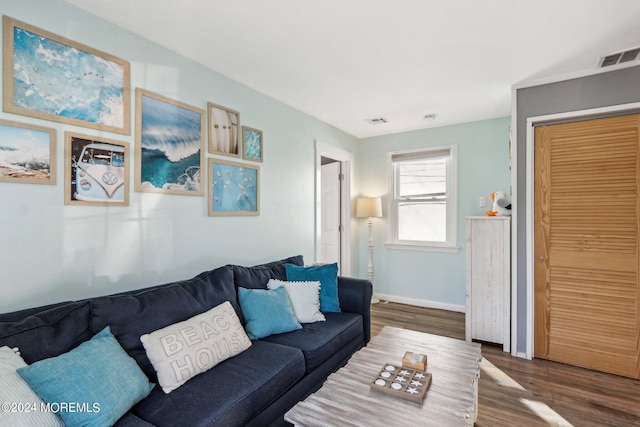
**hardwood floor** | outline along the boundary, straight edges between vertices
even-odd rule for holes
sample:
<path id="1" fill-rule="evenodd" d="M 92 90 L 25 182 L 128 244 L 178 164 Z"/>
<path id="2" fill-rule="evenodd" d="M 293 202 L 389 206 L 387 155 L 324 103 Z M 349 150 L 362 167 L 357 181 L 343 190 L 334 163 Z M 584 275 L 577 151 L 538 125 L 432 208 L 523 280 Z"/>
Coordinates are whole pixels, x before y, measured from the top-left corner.
<path id="1" fill-rule="evenodd" d="M 529 360 L 513 357 L 503 351 L 500 345 L 482 344 L 481 376 L 479 382 L 479 414 L 476 427 L 553 426 L 621 426 L 640 426 L 640 381 L 539 359 Z M 381 302 L 372 306 L 372 335 L 376 334 L 386 325 L 409 329 L 461 339 L 465 337 L 465 319 L 463 313 L 424 308 L 394 303 Z"/>

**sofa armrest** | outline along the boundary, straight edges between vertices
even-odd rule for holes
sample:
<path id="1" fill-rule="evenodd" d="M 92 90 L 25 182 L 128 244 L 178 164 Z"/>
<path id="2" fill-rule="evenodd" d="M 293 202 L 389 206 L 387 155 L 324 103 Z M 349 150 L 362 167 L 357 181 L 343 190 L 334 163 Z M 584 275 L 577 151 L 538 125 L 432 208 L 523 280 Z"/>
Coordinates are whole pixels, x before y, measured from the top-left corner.
<path id="1" fill-rule="evenodd" d="M 372 284 L 369 280 L 338 276 L 338 294 L 340 307 L 343 312 L 357 313 L 362 315 L 365 339 L 364 346 L 369 342 L 371 335 L 371 322 L 370 307 L 372 295 Z"/>

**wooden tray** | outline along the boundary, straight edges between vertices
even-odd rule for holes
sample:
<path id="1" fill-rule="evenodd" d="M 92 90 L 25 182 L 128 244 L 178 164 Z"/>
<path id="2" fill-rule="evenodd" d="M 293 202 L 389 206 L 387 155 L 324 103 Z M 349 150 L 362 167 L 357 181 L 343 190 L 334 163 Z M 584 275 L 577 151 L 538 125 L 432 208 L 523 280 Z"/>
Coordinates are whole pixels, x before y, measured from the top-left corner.
<path id="1" fill-rule="evenodd" d="M 417 370 L 405 368 L 391 363 L 387 363 L 382 368 L 370 385 L 371 389 L 411 401 L 422 403 L 431 382 L 431 374 Z"/>

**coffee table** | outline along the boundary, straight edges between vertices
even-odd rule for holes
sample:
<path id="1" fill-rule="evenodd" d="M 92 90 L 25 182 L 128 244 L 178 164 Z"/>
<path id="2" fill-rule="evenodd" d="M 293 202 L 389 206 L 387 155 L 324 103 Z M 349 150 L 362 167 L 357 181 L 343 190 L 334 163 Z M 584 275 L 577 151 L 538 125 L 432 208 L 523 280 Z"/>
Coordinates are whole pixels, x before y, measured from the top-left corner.
<path id="1" fill-rule="evenodd" d="M 285 420 L 301 427 L 351 426 L 386 427 L 391 426 L 473 426 L 477 416 L 479 365 L 481 356 L 481 344 L 387 326 L 364 348 L 355 353 L 344 367 L 330 375 L 319 390 L 297 404 L 285 414 Z M 432 380 L 424 401 L 420 404 L 382 393 L 370 389 L 370 384 L 385 363 L 392 363 L 399 366 L 406 350 L 428 355 L 427 372 L 432 374 Z"/>

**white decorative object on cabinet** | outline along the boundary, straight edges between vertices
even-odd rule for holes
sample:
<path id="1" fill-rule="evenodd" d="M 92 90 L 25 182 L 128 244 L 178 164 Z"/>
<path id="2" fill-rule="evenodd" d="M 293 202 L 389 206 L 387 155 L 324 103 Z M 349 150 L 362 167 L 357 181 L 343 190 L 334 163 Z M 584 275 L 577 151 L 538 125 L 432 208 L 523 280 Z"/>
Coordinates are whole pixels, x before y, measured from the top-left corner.
<path id="1" fill-rule="evenodd" d="M 467 233 L 467 267 L 466 290 L 466 341 L 476 339 L 482 341 L 503 344 L 503 351 L 510 351 L 510 217 L 506 216 L 490 217 L 486 216 L 466 217 Z"/>

